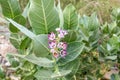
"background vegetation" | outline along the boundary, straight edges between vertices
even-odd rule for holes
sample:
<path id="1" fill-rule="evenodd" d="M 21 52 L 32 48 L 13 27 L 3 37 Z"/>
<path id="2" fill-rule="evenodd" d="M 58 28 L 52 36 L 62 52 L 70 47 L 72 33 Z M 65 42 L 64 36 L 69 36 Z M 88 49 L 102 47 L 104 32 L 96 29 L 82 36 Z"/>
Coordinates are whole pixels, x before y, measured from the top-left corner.
<path id="1" fill-rule="evenodd" d="M 111 21 L 110 14 L 111 16 L 111 11 L 115 8 L 116 8 L 120 7 L 119 3 L 120 5 L 120 0 L 61 0 L 61 4 L 63 9 L 65 6 L 66 5 L 70 3 L 71 3 L 75 6 L 77 10 L 80 15 L 85 15 L 83 14 L 87 15 L 91 15 L 93 12 L 97 12 L 97 14 L 101 23 L 103 24 L 104 23 L 107 21 L 108 22 L 109 21 L 110 22 Z"/>

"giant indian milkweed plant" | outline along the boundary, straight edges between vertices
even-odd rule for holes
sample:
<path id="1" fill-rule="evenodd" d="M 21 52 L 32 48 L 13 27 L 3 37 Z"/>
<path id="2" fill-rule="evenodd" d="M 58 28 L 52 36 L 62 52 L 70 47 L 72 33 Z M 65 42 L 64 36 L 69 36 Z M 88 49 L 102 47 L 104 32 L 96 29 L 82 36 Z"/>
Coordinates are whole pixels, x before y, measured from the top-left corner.
<path id="1" fill-rule="evenodd" d="M 0 3 L 2 8 L 2 12 L 6 19 L 8 20 L 10 33 L 11 33 L 10 38 L 11 43 L 13 44 L 18 51 L 18 54 L 9 54 L 7 55 L 7 59 L 11 65 L 6 68 L 11 70 L 15 73 L 9 73 L 11 74 L 5 76 L 6 72 L 2 69 L 0 69 L 0 74 L 2 75 L 2 79 L 5 78 L 5 80 L 10 78 L 11 80 L 11 75 L 16 77 L 22 80 L 75 80 L 77 79 L 80 80 L 86 78 L 93 80 L 99 79 L 105 74 L 101 74 L 101 73 L 106 70 L 99 69 L 99 68 L 101 64 L 101 55 L 104 61 L 109 60 L 109 59 L 116 60 L 117 56 L 116 56 L 119 51 L 119 14 L 117 20 L 118 21 L 114 21 L 110 24 L 106 24 L 101 27 L 98 19 L 95 13 L 93 13 L 90 17 L 83 15 L 84 16 L 79 16 L 76 11 L 74 6 L 71 4 L 67 5 L 63 11 L 60 6 L 60 1 L 58 0 L 58 4 L 53 0 L 30 0 L 24 10 L 25 11 L 22 11 L 20 6 L 18 0 L 0 0 Z M 109 37 L 107 41 L 106 36 Z M 90 73 L 88 72 L 93 72 L 95 73 Z M 91 67 L 89 66 L 93 66 L 93 68 Z"/>
<path id="2" fill-rule="evenodd" d="M 10 40 L 13 45 L 17 48 L 18 52 L 18 54 L 9 54 L 8 56 L 10 60 L 13 59 L 13 61 L 10 61 L 11 65 L 14 61 L 15 63 L 19 62 L 20 64 L 12 68 L 16 73 L 13 75 L 20 74 L 21 74 L 20 78 L 23 80 L 35 79 L 42 80 L 56 80 L 56 79 L 60 80 L 60 79 L 64 80 L 72 78 L 76 72 L 79 66 L 79 59 L 78 57 L 82 51 L 84 47 L 84 44 L 78 39 L 77 38 L 78 20 L 78 15 L 75 10 L 74 6 L 70 3 L 64 10 L 63 12 L 61 8 L 60 9 L 60 4 L 59 0 L 57 6 L 55 5 L 55 1 L 53 0 L 30 0 L 24 11 L 22 11 L 20 6 L 18 0 L 0 0 L 1 5 L 3 14 L 5 16 L 9 23 L 9 29 L 11 33 Z M 71 62 L 73 65 L 77 65 L 75 66 L 71 66 Z M 16 62 L 16 56 L 18 59 L 17 62 Z M 26 25 L 27 23 L 27 27 L 25 27 Z M 28 72 L 25 74 L 23 73 Z M 21 71 L 21 73 L 18 72 Z M 25 75 L 27 76 L 22 76 Z M 71 75 L 73 76 L 68 76 Z"/>

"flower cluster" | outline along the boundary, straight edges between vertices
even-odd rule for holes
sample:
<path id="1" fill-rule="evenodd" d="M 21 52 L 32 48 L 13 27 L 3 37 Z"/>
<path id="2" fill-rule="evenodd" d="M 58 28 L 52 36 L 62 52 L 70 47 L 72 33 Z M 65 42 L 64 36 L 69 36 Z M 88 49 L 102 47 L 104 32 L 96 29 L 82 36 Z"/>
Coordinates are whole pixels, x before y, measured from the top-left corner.
<path id="1" fill-rule="evenodd" d="M 60 40 L 66 36 L 64 35 L 67 35 L 68 34 L 66 30 L 62 30 L 61 28 L 57 28 L 56 30 L 58 34 L 59 35 L 55 35 L 55 33 L 51 32 L 51 34 L 48 34 L 48 40 L 50 51 L 56 59 L 57 58 L 60 57 L 58 56 L 65 57 L 67 54 L 67 50 L 66 52 L 67 47 L 67 43 L 65 42 L 61 42 Z"/>

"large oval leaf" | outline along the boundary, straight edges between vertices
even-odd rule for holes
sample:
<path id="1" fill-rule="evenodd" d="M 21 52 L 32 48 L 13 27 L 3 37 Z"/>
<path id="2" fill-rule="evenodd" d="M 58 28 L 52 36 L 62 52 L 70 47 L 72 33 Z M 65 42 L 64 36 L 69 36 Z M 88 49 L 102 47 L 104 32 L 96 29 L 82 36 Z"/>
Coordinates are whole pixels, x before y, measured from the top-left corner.
<path id="1" fill-rule="evenodd" d="M 43 34 L 36 36 L 33 41 L 34 43 L 34 52 L 36 56 L 40 57 L 44 57 L 48 55 L 50 53 L 48 47 L 48 36 Z"/>
<path id="2" fill-rule="evenodd" d="M 20 5 L 19 4 L 18 0 L 0 0 L 0 3 L 2 7 L 2 11 L 4 16 L 6 17 L 13 18 L 21 13 Z"/>
<path id="3" fill-rule="evenodd" d="M 31 25 L 33 29 L 36 34 L 47 33 L 51 32 L 55 30 L 55 28 L 59 26 L 59 17 L 58 12 L 57 12 L 55 7 L 54 4 L 54 0 L 30 0 L 30 5 L 29 14 L 29 18 L 28 16 Z"/>
<path id="4" fill-rule="evenodd" d="M 68 31 L 68 33 L 63 40 L 68 43 L 72 42 L 76 40 L 77 40 L 77 32 L 72 30 L 70 31 Z"/>
<path id="5" fill-rule="evenodd" d="M 76 29 L 78 24 L 78 16 L 76 12 L 75 11 L 75 7 L 71 4 L 70 4 L 67 6 L 66 7 L 63 12 L 64 20 L 64 28 L 67 29 Z"/>
<path id="6" fill-rule="evenodd" d="M 68 53 L 66 57 L 64 58 L 59 59 L 58 63 L 60 64 L 58 65 L 63 65 L 69 62 L 74 60 L 79 56 L 82 51 L 84 47 L 84 44 L 80 42 L 79 42 L 75 41 L 77 42 L 72 42 L 68 44 L 67 53 Z"/>
<path id="7" fill-rule="evenodd" d="M 54 73 L 50 70 L 40 70 L 36 71 L 37 72 L 33 75 L 38 79 L 36 80 L 56 80 L 51 78 L 51 74 Z"/>
<path id="8" fill-rule="evenodd" d="M 79 58 L 76 59 L 70 62 L 65 65 L 61 66 L 61 69 L 64 70 L 71 70 L 71 73 L 66 76 L 67 80 L 73 80 L 73 75 L 75 75 L 79 68 L 80 64 L 79 60 L 80 62 Z"/>
<path id="9" fill-rule="evenodd" d="M 41 67 L 53 67 L 54 61 L 50 60 L 46 58 L 43 58 L 39 57 L 39 58 L 34 55 L 35 54 L 26 55 L 12 54 L 7 54 L 10 55 L 22 58 L 23 59 L 28 61 Z"/>
<path id="10" fill-rule="evenodd" d="M 64 76 L 68 75 L 71 72 L 71 70 L 62 70 L 62 71 L 56 72 L 55 73 L 52 71 L 51 70 L 38 70 L 35 74 L 34 76 L 36 77 L 38 80 L 58 80 L 58 79 L 61 80 L 60 78 L 64 77 Z M 63 80 L 63 79 L 62 80 Z"/>

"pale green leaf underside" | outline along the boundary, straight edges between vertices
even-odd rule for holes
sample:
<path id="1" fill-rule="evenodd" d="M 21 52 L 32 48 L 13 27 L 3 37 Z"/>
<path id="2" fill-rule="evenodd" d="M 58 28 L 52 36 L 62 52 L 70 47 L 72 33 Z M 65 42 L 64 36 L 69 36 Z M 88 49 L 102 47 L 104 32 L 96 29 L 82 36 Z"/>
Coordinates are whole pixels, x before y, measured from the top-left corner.
<path id="1" fill-rule="evenodd" d="M 61 70 L 63 71 L 59 71 L 58 73 L 54 73 L 50 76 L 53 78 L 57 78 L 62 77 L 67 75 L 72 71 L 70 70 Z"/>
<path id="2" fill-rule="evenodd" d="M 50 70 L 38 70 L 35 74 L 34 76 L 39 80 L 56 80 L 56 79 L 67 75 L 72 71 L 70 70 L 63 70 L 59 72 L 55 72 L 55 73 Z"/>
<path id="3" fill-rule="evenodd" d="M 48 47 L 48 36 L 44 34 L 42 34 L 37 36 L 36 36 L 33 41 L 34 43 L 34 52 L 36 56 L 40 57 L 44 57 L 48 55 L 50 53 Z"/>
<path id="4" fill-rule="evenodd" d="M 54 4 L 54 0 L 30 0 L 30 5 L 29 14 L 29 18 L 28 16 L 31 25 L 33 29 L 33 31 L 37 34 L 47 33 L 51 32 L 55 30 L 55 28 L 59 26 L 59 17 L 58 13 L 55 8 Z"/>
<path id="5" fill-rule="evenodd" d="M 55 63 L 53 61 L 46 58 L 37 57 L 33 54 L 27 55 L 28 56 L 16 54 L 8 54 L 14 56 L 19 57 L 28 61 L 39 66 L 46 67 L 53 67 L 53 63 Z"/>
<path id="6" fill-rule="evenodd" d="M 51 78 L 51 74 L 53 74 L 53 72 L 49 70 L 38 70 L 34 75 L 37 79 L 38 80 L 56 80 L 54 79 Z"/>

